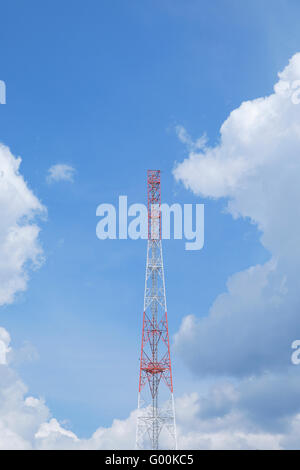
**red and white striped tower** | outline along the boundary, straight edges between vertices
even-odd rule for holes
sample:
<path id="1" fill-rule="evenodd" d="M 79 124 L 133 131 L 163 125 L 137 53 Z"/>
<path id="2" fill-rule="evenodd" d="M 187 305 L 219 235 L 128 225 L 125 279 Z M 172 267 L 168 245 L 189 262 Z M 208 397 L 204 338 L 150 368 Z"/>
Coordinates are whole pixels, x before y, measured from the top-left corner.
<path id="1" fill-rule="evenodd" d="M 177 449 L 174 401 L 169 338 L 163 262 L 161 236 L 161 197 L 160 170 L 148 170 L 147 175 L 148 201 L 148 239 L 143 319 L 139 382 L 138 407 L 138 412 L 136 436 L 136 448 L 158 450 L 160 441 L 170 449 Z"/>

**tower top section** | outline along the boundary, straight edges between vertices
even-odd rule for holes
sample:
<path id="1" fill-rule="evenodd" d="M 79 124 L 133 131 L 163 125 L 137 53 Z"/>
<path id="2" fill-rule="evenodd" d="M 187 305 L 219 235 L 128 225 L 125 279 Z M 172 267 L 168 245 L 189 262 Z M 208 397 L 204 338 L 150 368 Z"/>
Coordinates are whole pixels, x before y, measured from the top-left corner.
<path id="1" fill-rule="evenodd" d="M 160 170 L 147 170 L 147 182 L 148 204 L 148 239 L 153 240 L 161 240 L 161 189 Z"/>

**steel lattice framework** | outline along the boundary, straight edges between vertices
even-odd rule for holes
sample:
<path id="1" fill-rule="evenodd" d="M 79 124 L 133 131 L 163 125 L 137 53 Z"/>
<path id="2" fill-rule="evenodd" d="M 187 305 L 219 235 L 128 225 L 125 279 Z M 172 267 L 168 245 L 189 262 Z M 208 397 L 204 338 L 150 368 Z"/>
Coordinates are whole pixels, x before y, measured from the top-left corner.
<path id="1" fill-rule="evenodd" d="M 136 449 L 159 449 L 159 441 L 163 441 L 164 445 L 171 449 L 177 449 L 175 415 L 168 325 L 161 237 L 161 201 L 160 170 L 148 170 L 147 175 L 148 201 L 148 241 L 144 301 L 144 306 L 140 363 L 137 428 L 136 435 Z"/>

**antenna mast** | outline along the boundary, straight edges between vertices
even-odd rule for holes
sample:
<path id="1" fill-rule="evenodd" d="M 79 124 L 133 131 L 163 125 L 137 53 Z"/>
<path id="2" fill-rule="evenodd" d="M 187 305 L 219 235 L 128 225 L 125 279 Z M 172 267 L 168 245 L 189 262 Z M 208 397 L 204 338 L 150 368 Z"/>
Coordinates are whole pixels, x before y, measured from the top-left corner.
<path id="1" fill-rule="evenodd" d="M 136 448 L 159 450 L 159 442 L 163 442 L 164 448 L 177 449 L 175 415 L 168 325 L 161 237 L 161 197 L 160 170 L 148 170 L 147 175 L 148 209 L 148 237 L 144 305 L 139 382 L 137 427 L 136 434 Z"/>

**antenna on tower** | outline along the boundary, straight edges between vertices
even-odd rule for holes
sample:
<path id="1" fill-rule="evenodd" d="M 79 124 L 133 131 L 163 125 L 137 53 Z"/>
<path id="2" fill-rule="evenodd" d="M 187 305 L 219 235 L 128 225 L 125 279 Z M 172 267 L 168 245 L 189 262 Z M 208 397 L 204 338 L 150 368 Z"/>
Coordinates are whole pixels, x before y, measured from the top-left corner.
<path id="1" fill-rule="evenodd" d="M 140 364 L 138 402 L 138 413 L 136 435 L 136 448 L 159 450 L 159 443 L 166 448 L 177 450 L 175 414 L 168 325 L 161 237 L 161 191 L 160 170 L 148 170 L 147 175 L 148 209 L 148 237 L 143 319 Z"/>

